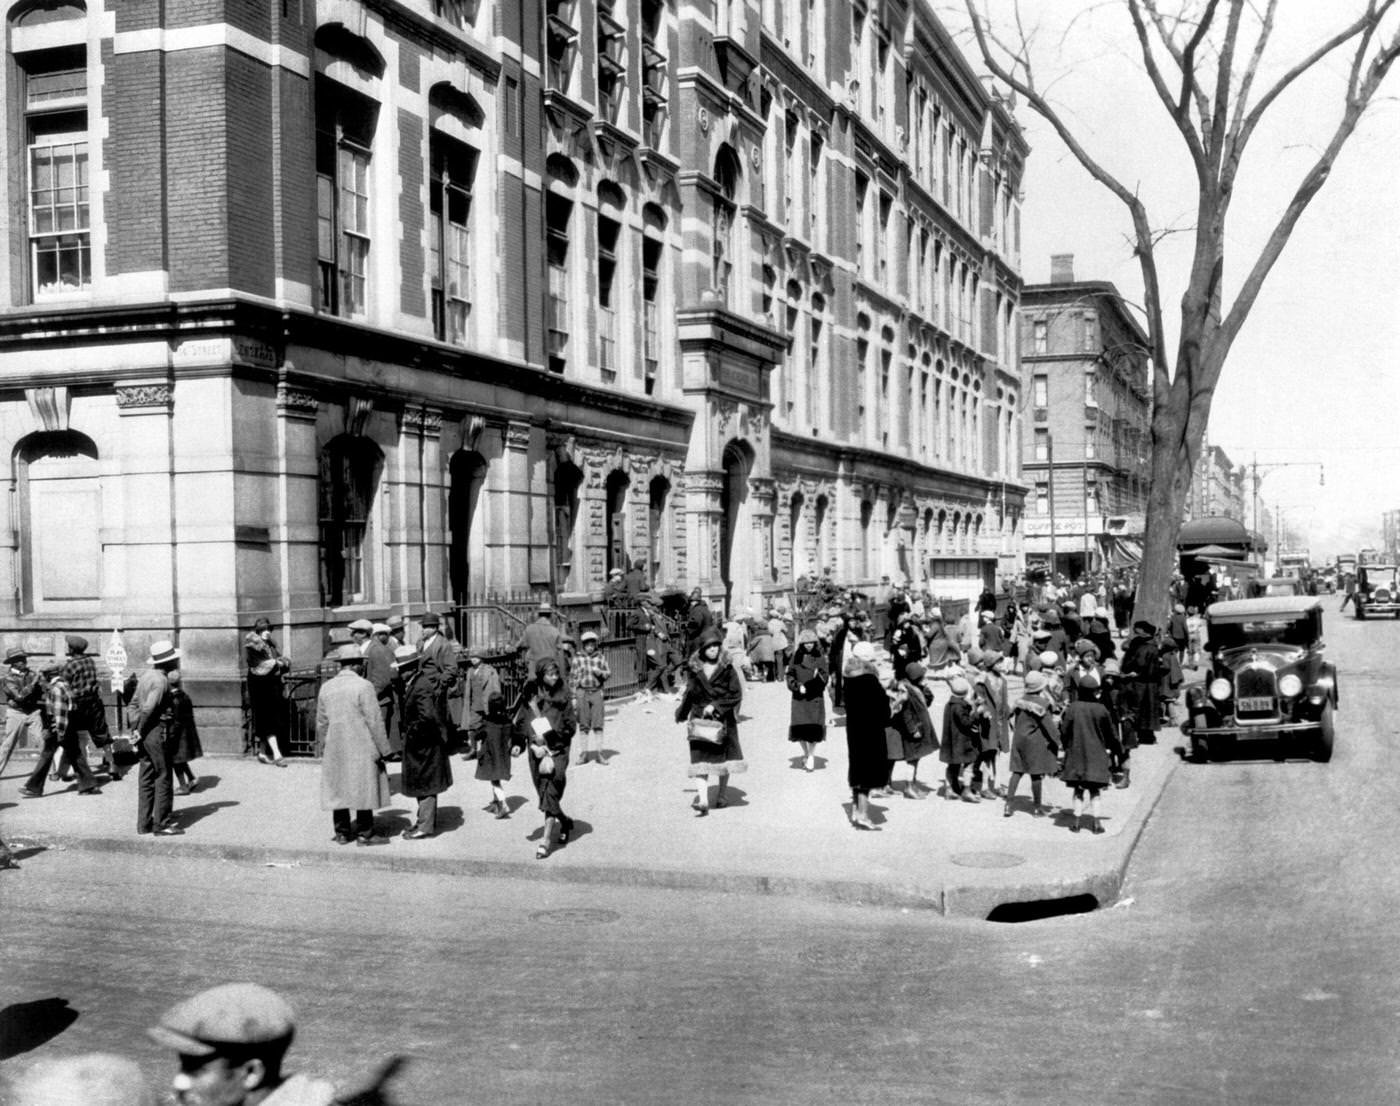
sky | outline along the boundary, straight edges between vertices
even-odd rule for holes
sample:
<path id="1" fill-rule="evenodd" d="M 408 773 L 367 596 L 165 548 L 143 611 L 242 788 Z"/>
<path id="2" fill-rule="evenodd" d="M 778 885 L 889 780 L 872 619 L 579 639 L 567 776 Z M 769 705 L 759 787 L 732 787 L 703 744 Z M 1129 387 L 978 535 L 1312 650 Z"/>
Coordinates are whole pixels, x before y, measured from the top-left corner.
<path id="1" fill-rule="evenodd" d="M 1380 512 L 1400 506 L 1400 198 L 1400 72 L 1397 65 L 1292 236 L 1230 354 L 1215 396 L 1207 439 L 1238 464 L 1258 463 L 1261 502 L 1304 534 L 1315 556 L 1380 544 Z M 1173 348 L 1195 213 L 1195 179 L 1185 147 L 1144 72 L 1125 2 L 1025 0 L 1022 17 L 1032 32 L 1038 84 L 1093 155 L 1143 197 L 1154 225 L 1184 228 L 1158 247 L 1166 322 Z M 1023 188 L 1022 271 L 1028 284 L 1048 281 L 1051 254 L 1073 253 L 1076 279 L 1112 281 L 1130 302 L 1142 303 L 1142 276 L 1129 247 L 1127 208 L 1086 174 L 1042 119 L 1022 103 L 1016 110 L 1032 149 Z M 1246 153 L 1227 227 L 1227 304 L 1312 159 L 1336 124 L 1350 55 L 1342 50 L 1277 100 Z M 1278 29 L 1255 84 L 1260 89 L 1340 27 L 1362 0 L 1282 1 Z M 958 5 L 939 4 L 940 14 L 955 27 Z M 993 13 L 1003 18 L 1011 0 L 995 0 Z"/>

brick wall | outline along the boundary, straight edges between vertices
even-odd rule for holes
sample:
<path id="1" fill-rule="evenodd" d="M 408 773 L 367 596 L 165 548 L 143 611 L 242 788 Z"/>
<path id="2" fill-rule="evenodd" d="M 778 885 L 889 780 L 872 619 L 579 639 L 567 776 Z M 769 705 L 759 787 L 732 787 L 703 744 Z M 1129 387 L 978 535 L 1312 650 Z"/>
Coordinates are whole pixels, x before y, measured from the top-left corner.
<path id="1" fill-rule="evenodd" d="M 422 200 L 424 176 L 424 124 L 421 117 L 400 108 L 398 115 L 399 222 L 400 226 L 399 259 L 401 277 L 400 306 L 404 313 L 423 318 L 427 313 L 424 280 L 426 265 L 423 244 L 423 232 L 426 214 Z"/>
<path id="2" fill-rule="evenodd" d="M 166 56 L 168 116 L 165 165 L 168 212 L 168 265 L 172 292 L 226 286 L 229 282 L 228 166 L 227 127 L 229 110 L 224 47 L 174 52 Z M 249 233 L 250 228 L 239 227 L 239 235 Z"/>
<path id="3" fill-rule="evenodd" d="M 109 171 L 110 189 L 105 206 L 108 231 L 108 271 L 111 275 L 164 269 L 164 214 L 162 117 L 164 113 L 162 59 L 158 53 L 110 55 L 110 42 L 104 45 L 107 85 L 104 95 L 109 124 L 103 159 Z"/>
<path id="4" fill-rule="evenodd" d="M 273 238 L 274 224 L 269 215 L 275 208 L 275 199 L 271 137 L 272 106 L 271 83 L 273 75 L 269 67 L 238 52 L 228 51 L 225 58 L 227 87 L 225 128 L 227 136 L 228 226 L 234 230 L 228 241 L 230 287 L 267 297 L 275 294 Z"/>

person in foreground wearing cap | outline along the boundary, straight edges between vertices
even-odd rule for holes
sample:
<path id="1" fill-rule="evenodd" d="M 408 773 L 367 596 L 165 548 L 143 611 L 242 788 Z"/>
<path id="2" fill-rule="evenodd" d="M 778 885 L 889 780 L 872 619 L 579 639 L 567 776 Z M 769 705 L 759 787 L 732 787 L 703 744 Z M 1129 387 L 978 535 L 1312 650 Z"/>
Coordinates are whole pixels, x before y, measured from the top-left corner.
<path id="1" fill-rule="evenodd" d="M 385 733 L 390 743 L 392 760 L 402 755 L 404 741 L 400 727 L 394 726 L 395 706 L 398 690 L 395 680 L 396 648 L 391 642 L 391 632 L 387 623 L 372 624 L 370 636 L 361 646 L 365 659 L 365 675 L 375 690 Z M 415 658 L 419 654 L 414 650 Z"/>
<path id="2" fill-rule="evenodd" d="M 974 803 L 981 801 L 976 788 L 963 785 L 962 776 L 964 766 L 976 764 L 981 751 L 986 720 L 976 704 L 972 685 L 964 676 L 954 676 L 949 683 L 952 696 L 945 705 L 942 728 L 942 738 L 939 753 L 941 761 L 947 765 L 945 776 L 945 799 Z"/>
<path id="3" fill-rule="evenodd" d="M 171 1082 L 174 1100 L 180 1106 L 328 1106 L 336 1099 L 333 1084 L 301 1074 L 287 1076 L 282 1069 L 295 1033 L 295 1014 L 289 1003 L 277 993 L 254 983 L 231 983 L 210 988 L 168 1009 L 147 1033 L 157 1043 L 177 1052 L 180 1065 Z"/>
<path id="4" fill-rule="evenodd" d="M 1024 694 L 1012 707 L 1013 736 L 1010 760 L 1010 774 L 1003 813 L 1005 817 L 1012 817 L 1016 792 L 1023 775 L 1031 776 L 1032 815 L 1042 817 L 1048 812 L 1043 803 L 1043 777 L 1057 773 L 1059 747 L 1051 703 L 1047 694 L 1047 679 L 1041 671 L 1032 671 L 1025 676 Z"/>
<path id="5" fill-rule="evenodd" d="M 804 629 L 797 634 L 796 647 L 786 669 L 786 683 L 791 693 L 789 741 L 798 743 L 802 751 L 802 766 L 808 773 L 815 769 L 815 747 L 825 740 L 825 690 L 829 677 L 828 658 L 814 630 Z"/>
<path id="6" fill-rule="evenodd" d="M 272 636 L 270 620 L 260 616 L 243 640 L 253 738 L 258 744 L 258 763 L 287 767 L 278 741 L 286 734 L 287 710 L 284 689 L 284 675 L 291 665 L 280 651 Z"/>
<path id="7" fill-rule="evenodd" d="M 452 786 L 453 778 L 445 733 L 437 714 L 436 688 L 421 671 L 419 654 L 413 646 L 404 645 L 395 650 L 397 694 L 401 707 L 401 727 L 403 735 L 402 763 L 400 792 L 418 800 L 416 823 L 401 835 L 411 841 L 435 836 L 438 796 Z"/>
<path id="8" fill-rule="evenodd" d="M 22 735 L 27 748 L 41 748 L 44 740 L 41 710 L 44 689 L 39 674 L 29 668 L 27 655 L 24 649 L 15 647 L 6 651 L 3 682 L 6 705 L 6 726 L 0 750 L 0 775 L 4 770 Z"/>
<path id="9" fill-rule="evenodd" d="M 1103 833 L 1100 811 L 1100 793 L 1110 780 L 1110 759 L 1117 744 L 1117 738 L 1109 711 L 1098 699 L 1100 686 L 1098 674 L 1090 672 L 1080 677 L 1076 700 L 1069 704 L 1061 718 L 1059 735 L 1066 754 L 1060 778 L 1073 790 L 1073 832 L 1080 832 L 1086 793 L 1088 797 L 1092 833 Z"/>
<path id="10" fill-rule="evenodd" d="M 157 1099 L 136 1062 L 112 1054 L 91 1053 L 77 1056 L 37 1060 L 8 1082 L 6 1093 L 0 1099 L 12 1106 L 157 1106 Z"/>
<path id="11" fill-rule="evenodd" d="M 515 749 L 528 750 L 529 763 L 540 809 L 545 814 L 545 823 L 536 853 L 536 859 L 545 859 L 559 846 L 566 845 L 573 829 L 573 820 L 563 812 L 561 802 L 567 783 L 567 770 L 572 739 L 577 727 L 573 698 L 558 661 L 546 657 L 537 664 L 534 677 L 522 690 L 512 713 L 516 730 Z"/>
<path id="12" fill-rule="evenodd" d="M 1011 710 L 1008 683 L 1001 671 L 1002 654 L 996 650 L 974 650 L 969 653 L 970 658 L 975 655 L 975 672 L 969 675 L 976 691 L 976 699 L 986 719 L 982 748 L 973 770 L 973 789 L 986 799 L 995 799 L 999 793 L 997 785 L 997 756 L 1010 750 L 1010 718 Z"/>
<path id="13" fill-rule="evenodd" d="M 70 653 L 62 671 L 73 698 L 71 726 L 75 734 L 86 731 L 93 743 L 101 752 L 103 764 L 110 779 L 114 781 L 122 777 L 116 765 L 112 739 L 108 725 L 105 706 L 102 700 L 95 661 L 87 653 L 88 641 L 79 635 L 67 635 L 65 639 Z"/>
<path id="14" fill-rule="evenodd" d="M 717 783 L 715 809 L 727 806 L 726 788 L 730 774 L 747 771 L 739 739 L 737 715 L 742 696 L 740 678 L 722 647 L 723 639 L 719 629 L 711 627 L 702 633 L 697 650 L 686 664 L 684 689 L 674 715 L 676 722 L 686 724 L 690 763 L 688 773 L 696 781 L 697 791 L 693 804 L 697 818 L 709 813 L 709 776 L 714 773 Z M 708 739 L 697 735 L 698 730 L 689 725 L 694 719 L 719 722 L 718 734 Z"/>
<path id="15" fill-rule="evenodd" d="M 886 738 L 886 729 L 890 722 L 890 702 L 877 671 L 875 646 L 869 640 L 856 641 L 844 663 L 843 681 L 848 759 L 848 783 L 852 797 L 850 820 L 855 829 L 876 830 L 869 813 L 869 794 L 887 786 L 891 767 Z"/>
<path id="16" fill-rule="evenodd" d="M 599 648 L 599 634 L 590 628 L 581 634 L 582 652 L 576 657 L 571 670 L 571 676 L 578 718 L 578 731 L 582 739 L 582 748 L 577 762 L 581 765 L 591 761 L 605 767 L 607 763 L 603 756 L 602 743 L 604 724 L 604 704 L 603 689 L 611 674 L 609 663 Z"/>
<path id="17" fill-rule="evenodd" d="M 77 733 L 73 728 L 72 697 L 63 674 L 63 660 L 54 657 L 45 667 L 44 673 L 48 678 L 41 705 L 44 739 L 42 751 L 34 769 L 18 793 L 23 798 L 37 798 L 43 796 L 48 770 L 60 748 L 74 770 L 79 794 L 99 794 L 99 783 L 89 767 Z"/>
<path id="18" fill-rule="evenodd" d="M 137 679 L 131 701 L 134 718 L 134 740 L 139 760 L 137 834 L 178 835 L 184 831 L 173 823 L 172 803 L 174 742 L 177 738 L 174 700 L 167 674 L 178 667 L 180 653 L 170 641 L 163 640 L 152 643 L 147 667 Z"/>
<path id="19" fill-rule="evenodd" d="M 349 644 L 338 647 L 331 656 L 340 666 L 339 672 L 322 686 L 317 702 L 316 732 L 323 749 L 321 784 L 321 808 L 332 811 L 335 844 L 375 845 L 388 843 L 386 837 L 375 832 L 372 810 L 389 805 L 391 798 L 383 761 L 391 753 L 373 686 L 360 674 L 365 660 L 358 646 Z"/>
<path id="20" fill-rule="evenodd" d="M 536 614 L 536 620 L 525 627 L 516 643 L 516 649 L 520 654 L 528 673 L 535 673 L 540 662 L 547 659 L 561 662 L 561 631 L 552 621 L 552 609 L 548 603 L 541 603 Z"/>

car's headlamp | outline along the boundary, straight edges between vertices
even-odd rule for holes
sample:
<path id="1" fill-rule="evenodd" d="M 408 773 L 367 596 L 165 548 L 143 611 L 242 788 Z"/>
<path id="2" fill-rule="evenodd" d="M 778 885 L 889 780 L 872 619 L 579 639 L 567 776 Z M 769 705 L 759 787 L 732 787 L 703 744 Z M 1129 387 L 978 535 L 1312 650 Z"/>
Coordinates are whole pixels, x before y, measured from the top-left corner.
<path id="1" fill-rule="evenodd" d="M 1232 689 L 1230 681 L 1223 678 L 1217 678 L 1212 680 L 1209 686 L 1209 693 L 1211 698 L 1218 701 L 1223 701 L 1230 697 Z"/>
<path id="2" fill-rule="evenodd" d="M 1278 682 L 1278 692 L 1285 697 L 1295 697 L 1302 693 L 1303 687 L 1302 681 L 1297 674 L 1289 673 L 1281 677 Z"/>

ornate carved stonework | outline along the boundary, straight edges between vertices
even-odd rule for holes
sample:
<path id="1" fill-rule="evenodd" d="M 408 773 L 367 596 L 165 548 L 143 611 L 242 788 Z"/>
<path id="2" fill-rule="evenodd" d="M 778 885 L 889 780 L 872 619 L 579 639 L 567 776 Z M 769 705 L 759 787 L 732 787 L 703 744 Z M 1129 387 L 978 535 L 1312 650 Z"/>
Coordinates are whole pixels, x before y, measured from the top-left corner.
<path id="1" fill-rule="evenodd" d="M 67 387 L 57 386 L 48 386 L 25 389 L 25 396 L 38 429 L 46 432 L 65 431 L 69 429 L 69 393 Z"/>
<path id="2" fill-rule="evenodd" d="M 715 424 L 722 435 L 727 433 L 729 425 L 736 417 L 738 413 L 738 405 L 732 402 L 721 400 L 717 400 L 713 403 Z"/>
<path id="3" fill-rule="evenodd" d="M 424 436 L 433 437 L 440 436 L 442 428 L 442 411 L 424 407 L 411 407 L 404 410 L 401 417 L 401 426 L 406 431 L 420 431 Z"/>
<path id="4" fill-rule="evenodd" d="M 346 419 L 346 432 L 355 436 L 363 436 L 374 407 L 374 402 L 372 398 L 361 396 L 352 396 L 347 400 L 345 413 Z"/>
<path id="5" fill-rule="evenodd" d="M 316 419 L 319 409 L 319 399 L 314 392 L 291 387 L 284 383 L 278 385 L 277 404 L 279 414 L 289 418 Z"/>
<path id="6" fill-rule="evenodd" d="M 168 410 L 172 404 L 172 390 L 169 384 L 119 385 L 114 389 L 118 408 L 123 413 L 161 409 Z"/>
<path id="7" fill-rule="evenodd" d="M 527 451 L 530 445 L 531 431 L 530 423 L 512 422 L 506 422 L 504 430 L 504 442 L 506 450 Z"/>

